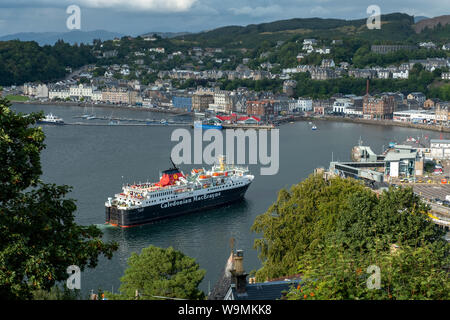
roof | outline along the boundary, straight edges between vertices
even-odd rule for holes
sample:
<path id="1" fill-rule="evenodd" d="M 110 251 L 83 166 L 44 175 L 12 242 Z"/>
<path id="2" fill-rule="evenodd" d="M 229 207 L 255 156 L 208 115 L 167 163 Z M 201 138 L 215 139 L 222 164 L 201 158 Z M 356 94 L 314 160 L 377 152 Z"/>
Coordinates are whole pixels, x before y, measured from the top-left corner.
<path id="1" fill-rule="evenodd" d="M 255 116 L 244 116 L 240 117 L 236 120 L 239 121 L 245 121 L 251 119 L 256 120 L 258 122 L 262 121 L 261 120 L 261 119 Z"/>
<path id="2" fill-rule="evenodd" d="M 232 293 L 235 300 L 275 300 L 279 299 L 283 297 L 283 292 L 287 292 L 293 287 L 297 286 L 302 280 L 300 279 L 295 279 L 297 280 L 278 281 L 259 283 L 251 284 L 247 284 L 246 288 L 246 292 L 242 294 L 238 294 L 235 287 L 231 287 Z"/>
<path id="3" fill-rule="evenodd" d="M 432 139 L 431 138 L 430 143 L 437 143 L 450 144 L 450 140 L 438 139 Z"/>
<path id="4" fill-rule="evenodd" d="M 396 149 L 396 150 L 388 152 L 385 158 L 385 161 L 388 162 L 393 161 L 397 161 L 409 159 L 416 159 L 417 154 L 416 152 L 412 152 L 409 150 L 400 149 Z"/>

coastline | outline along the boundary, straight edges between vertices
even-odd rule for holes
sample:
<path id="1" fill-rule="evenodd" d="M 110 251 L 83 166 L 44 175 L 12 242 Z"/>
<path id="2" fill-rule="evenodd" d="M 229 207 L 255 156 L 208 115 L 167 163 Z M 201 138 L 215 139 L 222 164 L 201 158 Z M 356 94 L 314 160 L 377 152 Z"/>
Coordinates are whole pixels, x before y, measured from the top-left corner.
<path id="1" fill-rule="evenodd" d="M 389 120 L 374 120 L 358 118 L 349 118 L 329 116 L 320 116 L 316 117 L 312 116 L 294 116 L 285 118 L 280 124 L 292 121 L 327 121 L 342 122 L 384 126 L 392 126 L 409 128 L 441 132 L 450 133 L 450 127 L 439 126 L 435 125 L 419 124 Z M 82 108 L 87 107 L 98 107 L 114 109 L 134 110 L 148 112 L 155 112 L 171 114 L 188 114 L 193 115 L 193 112 L 188 112 L 183 110 L 171 109 L 172 110 L 153 108 L 149 108 L 132 106 L 118 105 L 114 105 L 101 103 L 93 105 L 89 103 L 75 102 L 61 102 L 49 101 L 45 102 L 35 101 L 11 101 L 11 103 L 18 104 L 52 105 L 53 106 L 73 106 Z"/>
<path id="2" fill-rule="evenodd" d="M 193 114 L 193 112 L 188 112 L 184 110 L 170 109 L 172 110 L 161 109 L 155 108 L 151 108 L 132 106 L 120 105 L 116 105 L 101 103 L 95 104 L 79 102 L 62 102 L 48 101 L 44 102 L 38 101 L 11 101 L 12 104 L 38 105 L 61 106 L 71 106 L 83 108 L 88 107 L 98 107 L 114 109 L 135 110 L 139 111 L 154 112 L 166 113 L 171 114 Z"/>
<path id="3" fill-rule="evenodd" d="M 433 131 L 450 133 L 450 127 L 439 126 L 435 125 L 418 124 L 403 122 L 399 122 L 391 120 L 373 120 L 357 118 L 352 118 L 332 117 L 328 116 L 320 117 L 312 117 L 303 117 L 300 119 L 296 119 L 293 121 L 319 121 L 317 120 L 340 122 L 345 122 L 365 124 L 371 125 L 386 126 L 390 126 L 410 128 L 417 129 Z"/>

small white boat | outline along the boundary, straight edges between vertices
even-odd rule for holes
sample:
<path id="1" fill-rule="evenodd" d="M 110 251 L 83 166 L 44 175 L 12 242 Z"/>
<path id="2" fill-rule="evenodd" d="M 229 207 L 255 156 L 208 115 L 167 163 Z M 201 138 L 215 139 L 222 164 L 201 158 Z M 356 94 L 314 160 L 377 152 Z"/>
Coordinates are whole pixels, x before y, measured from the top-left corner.
<path id="1" fill-rule="evenodd" d="M 317 129 L 316 125 L 313 125 L 311 129 L 313 130 L 317 130 Z"/>
<path id="2" fill-rule="evenodd" d="M 55 116 L 51 113 L 49 114 L 45 116 L 47 117 L 37 122 L 40 124 L 45 124 L 60 125 L 64 125 L 64 122 L 62 118 L 59 118 Z"/>

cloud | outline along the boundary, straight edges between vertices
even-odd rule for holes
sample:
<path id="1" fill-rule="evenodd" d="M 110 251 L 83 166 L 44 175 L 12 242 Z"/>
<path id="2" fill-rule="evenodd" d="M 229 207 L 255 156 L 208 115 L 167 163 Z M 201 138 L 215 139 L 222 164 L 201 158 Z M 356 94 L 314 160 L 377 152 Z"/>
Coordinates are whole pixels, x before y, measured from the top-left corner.
<path id="1" fill-rule="evenodd" d="M 106 9 L 113 9 L 127 11 L 165 12 L 185 12 L 192 8 L 194 4 L 200 0 L 37 0 L 33 1 L 21 0 L 2 0 L 0 4 L 0 8 L 29 8 L 36 7 L 34 8 L 45 7 L 66 7 L 70 5 L 77 5 L 83 8 Z"/>
<path id="2" fill-rule="evenodd" d="M 229 11 L 234 14 L 237 15 L 247 15 L 253 17 L 263 17 L 276 15 L 284 12 L 284 10 L 278 5 L 270 5 L 272 6 L 263 7 L 259 6 L 254 8 L 247 6 L 246 6 L 239 8 L 230 8 Z"/>
<path id="3" fill-rule="evenodd" d="M 80 4 L 87 7 L 96 8 L 110 8 L 130 10 L 160 11 L 163 12 L 181 12 L 189 10 L 198 0 L 132 0 L 134 1 L 126 0 L 79 0 Z"/>

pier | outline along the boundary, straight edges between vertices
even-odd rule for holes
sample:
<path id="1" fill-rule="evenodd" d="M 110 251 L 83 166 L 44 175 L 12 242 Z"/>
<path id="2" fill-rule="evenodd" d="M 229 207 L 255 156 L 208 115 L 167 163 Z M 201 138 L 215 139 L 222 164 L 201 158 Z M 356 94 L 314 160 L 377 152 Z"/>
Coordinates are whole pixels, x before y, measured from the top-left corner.
<path id="1" fill-rule="evenodd" d="M 75 116 L 72 118 L 79 119 L 85 119 L 87 122 L 66 122 L 65 125 L 72 125 L 95 126 L 153 126 L 157 125 L 164 126 L 192 126 L 191 121 L 177 121 L 161 119 L 148 119 L 126 118 L 102 116 L 95 116 L 89 119 L 82 116 Z M 92 120 L 99 120 L 108 121 L 108 123 L 90 122 Z M 180 116 L 180 114 L 175 116 Z M 175 117 L 174 115 L 170 117 Z"/>

